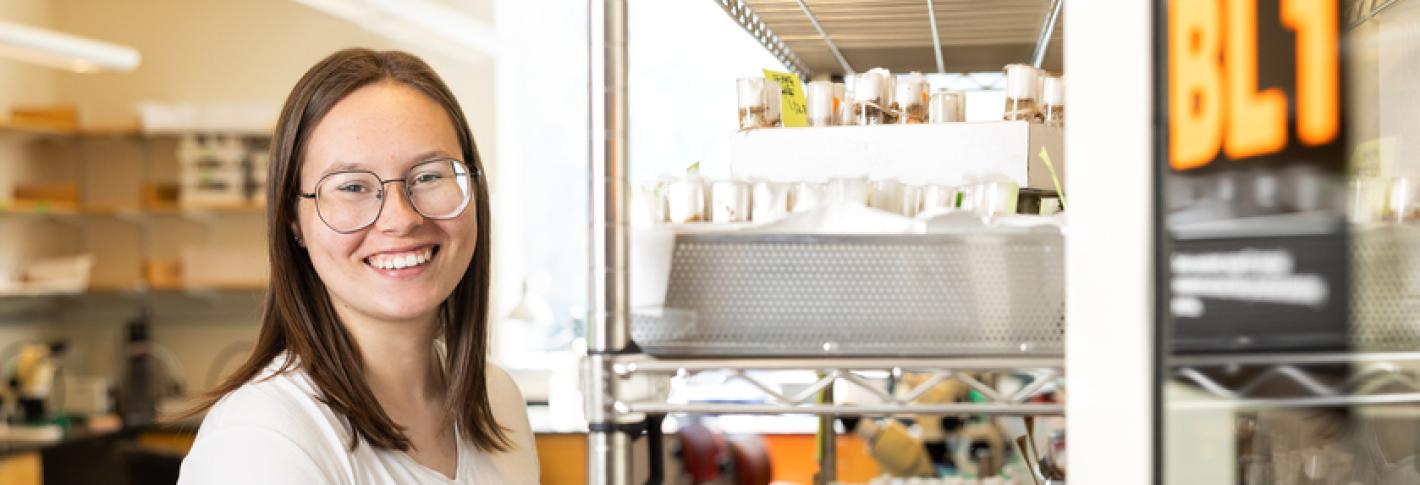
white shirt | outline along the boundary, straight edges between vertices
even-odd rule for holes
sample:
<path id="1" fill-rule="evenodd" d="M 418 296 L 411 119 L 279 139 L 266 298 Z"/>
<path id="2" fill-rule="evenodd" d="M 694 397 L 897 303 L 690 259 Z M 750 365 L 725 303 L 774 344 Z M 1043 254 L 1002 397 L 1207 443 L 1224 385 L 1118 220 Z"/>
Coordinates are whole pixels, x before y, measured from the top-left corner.
<path id="1" fill-rule="evenodd" d="M 272 376 L 282 360 L 280 356 L 257 378 L 223 397 L 206 413 L 192 449 L 182 463 L 179 485 L 238 484 L 466 484 L 487 485 L 540 483 L 535 445 L 521 392 L 506 372 L 492 365 L 487 366 L 488 397 L 497 423 L 506 428 L 511 448 L 505 453 L 485 453 L 457 434 L 457 469 L 454 480 L 419 463 L 402 451 L 375 449 L 363 440 L 353 452 L 349 448 L 351 433 L 344 419 L 318 400 L 316 387 L 304 371 L 297 368 Z"/>

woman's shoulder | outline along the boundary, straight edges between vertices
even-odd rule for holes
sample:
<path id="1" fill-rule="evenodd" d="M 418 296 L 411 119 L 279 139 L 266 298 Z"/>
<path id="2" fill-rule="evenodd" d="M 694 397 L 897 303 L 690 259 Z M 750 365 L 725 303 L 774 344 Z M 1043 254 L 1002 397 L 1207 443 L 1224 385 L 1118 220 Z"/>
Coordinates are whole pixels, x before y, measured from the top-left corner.
<path id="1" fill-rule="evenodd" d="M 505 483 L 538 483 L 539 468 L 534 436 L 531 429 L 525 400 L 517 384 L 508 372 L 490 362 L 484 369 L 489 403 L 494 419 L 499 426 L 503 427 L 510 446 L 506 452 L 481 454 L 487 465 L 484 478 Z"/>
<path id="2" fill-rule="evenodd" d="M 207 413 L 199 433 L 235 427 L 251 427 L 266 428 L 287 433 L 300 432 L 323 421 L 329 410 L 320 401 L 314 387 L 296 362 L 285 366 L 278 358 L 261 373 L 243 385 L 219 399 Z"/>
<path id="3" fill-rule="evenodd" d="M 282 479 L 278 483 L 302 483 L 286 480 L 298 477 L 326 482 L 339 475 L 340 454 L 346 448 L 343 428 L 334 422 L 329 409 L 319 401 L 304 374 L 298 367 L 280 368 L 274 365 L 260 375 L 218 400 L 208 411 L 203 420 L 192 448 L 182 466 L 183 483 L 210 483 L 205 479 L 233 473 L 245 483 L 257 483 L 249 473 L 265 474 Z M 261 462 L 259 467 L 246 466 Z M 245 457 L 237 461 L 232 457 Z"/>

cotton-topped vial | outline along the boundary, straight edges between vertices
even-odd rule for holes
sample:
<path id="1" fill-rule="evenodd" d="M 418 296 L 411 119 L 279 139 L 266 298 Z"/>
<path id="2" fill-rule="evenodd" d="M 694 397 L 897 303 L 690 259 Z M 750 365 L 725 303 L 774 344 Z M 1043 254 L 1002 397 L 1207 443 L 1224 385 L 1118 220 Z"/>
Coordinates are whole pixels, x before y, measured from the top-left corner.
<path id="1" fill-rule="evenodd" d="M 782 92 L 782 86 L 778 81 L 772 80 L 765 80 L 764 87 L 764 97 L 766 109 L 764 119 L 764 123 L 760 126 L 766 128 L 782 126 L 781 112 Z"/>
<path id="2" fill-rule="evenodd" d="M 937 91 L 930 96 L 928 110 L 928 121 L 932 123 L 965 122 L 965 95 L 959 91 Z"/>
<path id="3" fill-rule="evenodd" d="M 853 92 L 853 107 L 852 112 L 854 124 L 861 125 L 876 125 L 884 123 L 883 110 L 885 99 L 884 92 L 886 80 L 878 72 L 870 72 L 855 74 Z"/>
<path id="4" fill-rule="evenodd" d="M 917 72 L 913 72 L 901 77 L 897 82 L 892 106 L 897 115 L 899 124 L 920 124 L 927 123 L 929 117 L 927 107 L 927 82 L 925 76 Z"/>
<path id="5" fill-rule="evenodd" d="M 845 83 L 839 82 L 833 82 L 835 125 L 847 125 L 852 124 L 851 117 L 851 104 Z"/>
<path id="6" fill-rule="evenodd" d="M 896 110 L 892 108 L 895 101 L 897 78 L 888 70 L 884 68 L 873 68 L 868 71 L 877 74 L 882 81 L 880 96 L 882 100 L 880 104 L 883 124 L 894 124 L 898 123 L 898 114 Z"/>
<path id="7" fill-rule="evenodd" d="M 1054 76 L 1044 76 L 1041 83 L 1042 88 L 1041 93 L 1042 100 L 1041 113 L 1041 118 L 1047 126 L 1063 126 L 1064 120 L 1064 81 L 1062 77 Z"/>
<path id="8" fill-rule="evenodd" d="M 742 130 L 758 128 L 764 125 L 766 121 L 767 109 L 764 93 L 765 89 L 765 78 L 737 78 L 737 86 L 739 110 L 739 128 Z"/>
<path id="9" fill-rule="evenodd" d="M 1006 94 L 1005 109 L 1003 117 L 1006 120 L 1032 120 L 1036 119 L 1037 80 L 1038 72 L 1034 67 L 1024 64 L 1010 64 L 1005 67 L 1006 78 Z"/>
<path id="10" fill-rule="evenodd" d="M 815 127 L 830 126 L 834 124 L 835 114 L 834 110 L 837 103 L 834 93 L 834 84 L 830 81 L 813 81 L 807 84 L 806 92 L 807 102 L 807 113 L 809 125 Z"/>

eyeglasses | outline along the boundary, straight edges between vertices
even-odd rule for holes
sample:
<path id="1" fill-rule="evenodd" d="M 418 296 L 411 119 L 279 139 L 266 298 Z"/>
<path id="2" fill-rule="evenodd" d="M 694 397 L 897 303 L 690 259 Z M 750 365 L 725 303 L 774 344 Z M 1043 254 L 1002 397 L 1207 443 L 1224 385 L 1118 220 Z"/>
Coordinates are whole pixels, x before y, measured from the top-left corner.
<path id="1" fill-rule="evenodd" d="M 330 173 L 319 179 L 312 193 L 297 193 L 300 197 L 314 200 L 318 215 L 327 226 L 339 233 L 352 233 L 370 226 L 377 220 L 383 209 L 387 183 L 403 182 L 405 196 L 417 213 L 426 218 L 440 220 L 458 217 L 470 203 L 473 187 L 473 179 L 480 174 L 462 161 L 451 159 L 440 159 L 420 163 L 411 168 L 403 178 L 383 180 L 374 172 L 362 170 L 349 170 Z"/>

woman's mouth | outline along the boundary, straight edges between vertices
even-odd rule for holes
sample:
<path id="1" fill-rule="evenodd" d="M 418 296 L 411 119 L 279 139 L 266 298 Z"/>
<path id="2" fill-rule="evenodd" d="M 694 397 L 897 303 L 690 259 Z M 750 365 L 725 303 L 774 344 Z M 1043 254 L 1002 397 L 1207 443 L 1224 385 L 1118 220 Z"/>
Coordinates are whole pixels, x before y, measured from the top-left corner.
<path id="1" fill-rule="evenodd" d="M 408 251 L 378 253 L 365 258 L 364 262 L 371 267 L 378 270 L 391 271 L 419 268 L 427 265 L 437 251 L 439 246 L 428 246 Z"/>

